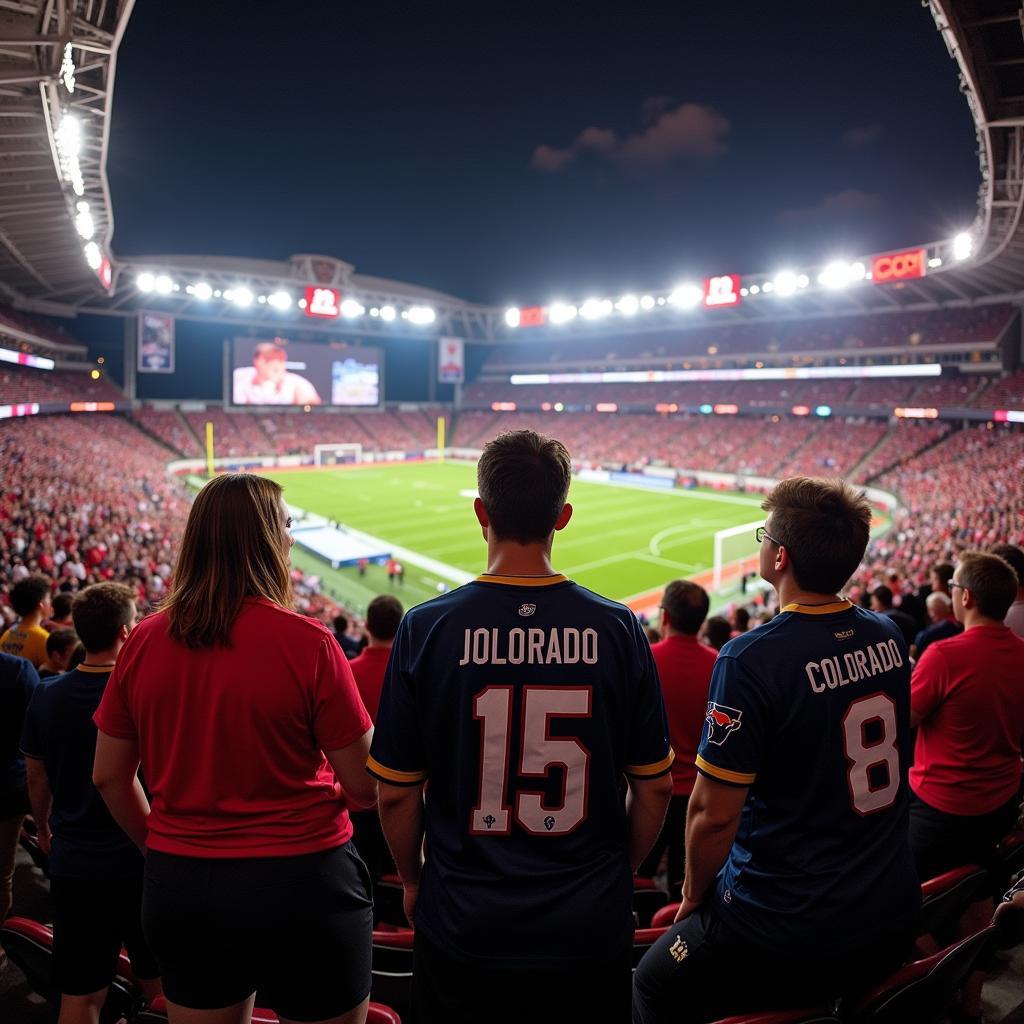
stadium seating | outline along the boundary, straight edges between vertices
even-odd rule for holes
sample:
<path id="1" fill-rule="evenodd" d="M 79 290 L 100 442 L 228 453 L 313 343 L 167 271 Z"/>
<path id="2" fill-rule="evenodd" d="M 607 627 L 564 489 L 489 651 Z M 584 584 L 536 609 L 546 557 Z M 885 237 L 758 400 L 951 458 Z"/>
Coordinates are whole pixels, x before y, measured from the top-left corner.
<path id="1" fill-rule="evenodd" d="M 203 454 L 201 443 L 188 424 L 177 410 L 159 410 L 148 407 L 142 407 L 132 412 L 132 418 L 145 431 L 167 446 L 175 453 L 183 457 L 196 457 Z"/>
<path id="2" fill-rule="evenodd" d="M 371 965 L 371 997 L 396 1009 L 399 1014 L 408 1015 L 411 1007 L 413 966 L 413 931 L 407 928 L 392 931 L 375 929 L 373 935 Z"/>
<path id="3" fill-rule="evenodd" d="M 839 1018 L 826 1008 L 813 1009 L 772 1011 L 762 1013 L 744 1014 L 721 1019 L 714 1024 L 839 1024 Z"/>
<path id="4" fill-rule="evenodd" d="M 921 937 L 930 937 L 941 942 L 952 938 L 956 923 L 971 904 L 985 895 L 991 887 L 991 879 L 989 873 L 978 865 L 964 865 L 922 883 L 922 901 L 920 931 Z M 928 948 L 927 943 L 919 943 L 919 949 L 923 952 L 933 953 L 937 947 Z"/>
<path id="5" fill-rule="evenodd" d="M 135 1014 L 134 1021 L 138 1024 L 167 1024 L 168 1019 L 166 999 L 159 997 L 151 1005 Z M 371 1001 L 367 1010 L 366 1024 L 401 1024 L 401 1016 L 388 1006 Z M 263 1008 L 255 1007 L 250 1018 L 252 1024 L 279 1024 L 279 1018 L 273 1011 Z"/>
<path id="6" fill-rule="evenodd" d="M 109 402 L 124 401 L 125 396 L 110 379 L 104 376 L 94 381 L 86 371 L 58 370 L 51 371 L 26 368 L 0 362 L 0 404 L 95 402 Z"/>

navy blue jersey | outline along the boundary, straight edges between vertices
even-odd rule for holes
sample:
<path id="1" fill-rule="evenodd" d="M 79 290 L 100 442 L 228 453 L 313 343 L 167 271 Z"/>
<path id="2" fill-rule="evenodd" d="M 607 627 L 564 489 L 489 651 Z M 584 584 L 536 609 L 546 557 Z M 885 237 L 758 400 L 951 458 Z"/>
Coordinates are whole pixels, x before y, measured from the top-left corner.
<path id="1" fill-rule="evenodd" d="M 658 677 L 648 643 L 632 611 L 561 577 L 484 577 L 409 611 L 401 624 L 389 662 L 368 767 L 378 779 L 397 785 L 427 783 L 425 821 L 427 855 L 415 913 L 415 927 L 455 958 L 529 966 L 566 964 L 614 955 L 630 945 L 632 874 L 627 855 L 628 826 L 624 804 L 625 774 L 647 779 L 668 772 L 672 759 Z"/>
<path id="2" fill-rule="evenodd" d="M 0 652 L 0 818 L 13 817 L 24 811 L 26 777 L 24 762 L 19 749 L 19 739 L 26 711 L 33 694 L 41 685 L 37 671 L 28 659 Z"/>
<path id="3" fill-rule="evenodd" d="M 113 819 L 92 780 L 97 731 L 93 718 L 110 674 L 109 669 L 81 666 L 38 687 L 26 714 L 21 743 L 23 754 L 43 761 L 52 796 L 50 872 L 56 876 L 80 878 L 116 878 L 141 872 L 143 862 L 141 853 Z"/>
<path id="4" fill-rule="evenodd" d="M 725 644 L 712 675 L 705 728 L 697 758 L 698 771 L 717 782 L 750 787 L 739 829 L 717 887 L 722 914 L 737 930 L 753 941 L 826 955 L 863 945 L 883 926 L 913 917 L 921 898 L 908 841 L 908 772 L 912 760 L 909 656 L 898 627 L 892 620 L 844 602 L 821 606 L 789 605 L 772 621 Z"/>

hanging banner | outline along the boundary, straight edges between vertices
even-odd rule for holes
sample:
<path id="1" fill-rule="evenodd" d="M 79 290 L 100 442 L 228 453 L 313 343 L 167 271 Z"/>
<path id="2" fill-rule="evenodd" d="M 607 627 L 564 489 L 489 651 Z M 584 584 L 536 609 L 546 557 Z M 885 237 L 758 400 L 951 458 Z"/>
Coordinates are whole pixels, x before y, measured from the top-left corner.
<path id="1" fill-rule="evenodd" d="M 137 370 L 141 373 L 175 373 L 175 346 L 174 317 L 169 314 L 146 311 L 139 311 L 139 321 L 137 355 Z"/>
<path id="2" fill-rule="evenodd" d="M 442 383 L 462 383 L 464 379 L 464 340 L 457 338 L 443 337 L 439 339 L 438 362 L 438 381 Z"/>

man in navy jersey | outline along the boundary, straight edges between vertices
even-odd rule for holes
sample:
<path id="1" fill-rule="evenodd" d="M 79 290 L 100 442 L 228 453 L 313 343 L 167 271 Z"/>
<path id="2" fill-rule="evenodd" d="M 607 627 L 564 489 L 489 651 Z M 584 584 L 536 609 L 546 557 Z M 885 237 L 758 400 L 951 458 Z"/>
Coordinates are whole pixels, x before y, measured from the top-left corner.
<path id="1" fill-rule="evenodd" d="M 911 761 L 909 656 L 898 627 L 888 618 L 855 606 L 837 595 L 861 561 L 868 541 L 872 510 L 863 496 L 842 482 L 793 477 L 777 485 L 762 504 L 769 518 L 759 531 L 761 576 L 777 589 L 781 611 L 772 621 L 726 644 L 715 663 L 686 827 L 686 876 L 676 924 L 650 949 L 637 968 L 632 1014 L 635 1024 L 702 1022 L 744 1012 L 805 1005 L 869 986 L 900 963 L 914 936 L 920 893 L 909 848 L 907 774 Z"/>
<path id="2" fill-rule="evenodd" d="M 668 730 L 653 657 L 635 614 L 553 572 L 550 557 L 553 535 L 569 522 L 570 457 L 562 444 L 527 430 L 503 434 L 486 446 L 479 462 L 475 512 L 487 543 L 488 570 L 475 581 L 407 612 L 394 642 L 367 767 L 379 781 L 382 824 L 405 888 L 405 910 L 415 926 L 414 997 L 418 1022 L 622 1021 L 629 1013 L 632 875 L 658 836 L 671 792 Z"/>

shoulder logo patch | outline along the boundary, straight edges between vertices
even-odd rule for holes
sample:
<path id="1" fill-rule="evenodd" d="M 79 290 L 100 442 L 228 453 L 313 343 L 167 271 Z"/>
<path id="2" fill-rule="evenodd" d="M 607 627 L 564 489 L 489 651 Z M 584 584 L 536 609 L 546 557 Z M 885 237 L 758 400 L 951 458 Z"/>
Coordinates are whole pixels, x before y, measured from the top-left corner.
<path id="1" fill-rule="evenodd" d="M 524 617 L 532 616 L 536 610 L 536 604 L 530 603 L 524 603 L 519 606 L 518 611 L 519 616 Z"/>
<path id="2" fill-rule="evenodd" d="M 708 725 L 708 743 L 722 746 L 729 736 L 741 727 L 742 711 L 713 702 L 709 702 L 707 706 L 706 721 Z"/>

